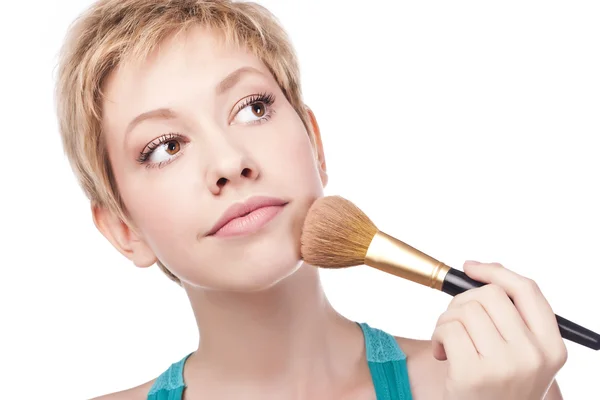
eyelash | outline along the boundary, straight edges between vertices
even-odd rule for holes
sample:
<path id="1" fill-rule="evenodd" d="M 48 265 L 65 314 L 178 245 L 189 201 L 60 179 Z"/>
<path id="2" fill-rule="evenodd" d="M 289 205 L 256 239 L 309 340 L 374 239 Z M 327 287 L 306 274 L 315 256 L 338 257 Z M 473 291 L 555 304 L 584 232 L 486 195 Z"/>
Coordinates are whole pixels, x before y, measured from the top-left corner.
<path id="1" fill-rule="evenodd" d="M 140 154 L 137 160 L 140 163 L 145 163 L 151 155 L 157 148 L 165 143 L 175 140 L 179 141 L 181 145 L 187 142 L 183 135 L 176 133 L 170 133 L 161 136 L 148 144 Z M 158 166 L 162 166 L 164 164 L 169 162 L 174 159 L 171 159 L 170 161 L 158 163 Z"/>
<path id="2" fill-rule="evenodd" d="M 250 123 L 250 124 L 254 124 L 266 122 L 271 118 L 275 111 L 271 109 L 271 107 L 275 101 L 275 96 L 270 93 L 263 92 L 258 94 L 252 95 L 245 99 L 241 105 L 236 108 L 235 116 L 236 115 L 247 106 L 256 104 L 257 103 L 263 103 L 267 109 L 265 115 L 259 119 Z"/>
<path id="3" fill-rule="evenodd" d="M 248 106 L 258 103 L 263 103 L 266 107 L 265 115 L 258 120 L 248 123 L 253 124 L 262 123 L 268 121 L 276 111 L 271 109 L 271 107 L 275 101 L 275 95 L 265 92 L 253 95 L 246 98 L 241 105 L 236 108 L 235 115 Z M 175 140 L 179 141 L 181 146 L 187 142 L 183 135 L 176 133 L 170 133 L 161 136 L 148 144 L 140 154 L 137 160 L 140 164 L 146 163 L 149 158 L 156 149 L 165 143 Z M 161 167 L 173 161 L 177 156 L 177 155 L 167 161 L 163 161 L 155 165 L 149 165 L 146 167 Z M 182 150 L 180 150 L 179 155 Z"/>

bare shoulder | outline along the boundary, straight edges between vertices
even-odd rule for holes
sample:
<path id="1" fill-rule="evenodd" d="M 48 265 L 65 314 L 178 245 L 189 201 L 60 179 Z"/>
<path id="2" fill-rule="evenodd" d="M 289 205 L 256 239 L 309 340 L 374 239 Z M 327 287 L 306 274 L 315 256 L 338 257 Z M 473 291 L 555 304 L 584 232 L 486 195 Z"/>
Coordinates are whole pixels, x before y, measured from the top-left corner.
<path id="1" fill-rule="evenodd" d="M 92 400 L 146 400 L 149 391 L 153 384 L 155 380 L 154 378 L 153 380 L 132 388 L 125 390 L 105 395 L 91 399 Z"/>
<path id="2" fill-rule="evenodd" d="M 401 337 L 394 337 L 398 344 L 402 350 L 407 356 L 407 358 L 411 357 L 420 356 L 427 352 L 431 349 L 431 340 L 423 340 Z"/>

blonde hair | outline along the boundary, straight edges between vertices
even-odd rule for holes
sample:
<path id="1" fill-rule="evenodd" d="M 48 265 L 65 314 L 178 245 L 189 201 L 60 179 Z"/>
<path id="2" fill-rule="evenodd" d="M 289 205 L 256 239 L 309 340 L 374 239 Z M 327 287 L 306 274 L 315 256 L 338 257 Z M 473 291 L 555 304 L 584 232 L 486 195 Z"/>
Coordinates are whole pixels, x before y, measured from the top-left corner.
<path id="1" fill-rule="evenodd" d="M 144 58 L 167 38 L 180 33 L 195 25 L 199 24 L 221 34 L 226 44 L 245 48 L 259 58 L 271 72 L 287 99 L 297 112 L 309 133 L 311 142 L 315 145 L 309 114 L 302 101 L 299 67 L 294 49 L 286 33 L 277 20 L 265 7 L 252 2 L 236 2 L 229 0 L 99 0 L 77 19 L 70 28 L 60 53 L 56 91 L 56 98 L 59 127 L 64 149 L 73 170 L 86 195 L 93 204 L 109 209 L 124 222 L 133 227 L 118 191 L 102 134 L 102 86 L 107 76 L 124 60 Z M 181 283 L 159 260 L 158 265 L 173 281 Z"/>

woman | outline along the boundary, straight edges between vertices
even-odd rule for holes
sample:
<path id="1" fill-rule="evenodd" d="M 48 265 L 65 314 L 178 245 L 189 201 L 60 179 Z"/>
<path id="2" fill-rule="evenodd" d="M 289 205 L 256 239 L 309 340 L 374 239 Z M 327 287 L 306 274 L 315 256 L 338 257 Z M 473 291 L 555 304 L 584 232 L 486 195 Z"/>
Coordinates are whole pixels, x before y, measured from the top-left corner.
<path id="1" fill-rule="evenodd" d="M 62 53 L 57 91 L 60 128 L 67 154 L 92 206 L 94 223 L 111 244 L 140 268 L 156 264 L 186 291 L 196 318 L 201 339 L 197 348 L 177 361 L 158 378 L 131 389 L 101 397 L 108 399 L 249 398 L 366 399 L 505 399 L 562 398 L 553 377 L 566 361 L 566 350 L 548 304 L 534 283 L 496 264 L 465 263 L 465 273 L 491 285 L 456 296 L 440 319 L 430 341 L 394 337 L 367 324 L 347 320 L 332 308 L 322 289 L 317 268 L 302 262 L 299 251 L 300 232 L 307 210 L 327 185 L 327 169 L 316 116 L 303 104 L 297 60 L 286 34 L 269 12 L 257 4 L 193 0 L 106 0 L 96 3 L 74 24 Z"/>

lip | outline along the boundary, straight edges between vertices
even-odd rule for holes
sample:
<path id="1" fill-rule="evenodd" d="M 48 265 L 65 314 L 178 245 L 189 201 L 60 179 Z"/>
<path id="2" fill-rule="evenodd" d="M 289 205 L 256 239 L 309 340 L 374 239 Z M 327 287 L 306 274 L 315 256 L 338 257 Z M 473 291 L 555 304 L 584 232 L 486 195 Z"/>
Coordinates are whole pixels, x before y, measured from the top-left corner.
<path id="1" fill-rule="evenodd" d="M 258 210 L 269 207 L 281 207 L 287 205 L 288 201 L 279 198 L 263 196 L 255 196 L 248 199 L 244 202 L 235 203 L 228 208 L 217 221 L 206 235 L 207 236 L 215 236 L 221 228 L 228 224 L 235 219 L 243 217 Z M 264 221 L 266 224 L 268 221 Z"/>

